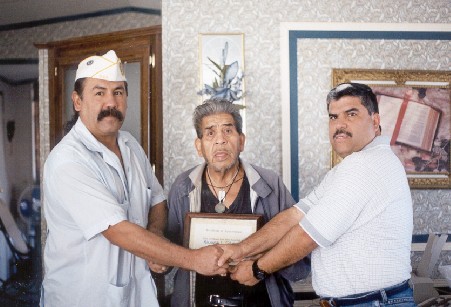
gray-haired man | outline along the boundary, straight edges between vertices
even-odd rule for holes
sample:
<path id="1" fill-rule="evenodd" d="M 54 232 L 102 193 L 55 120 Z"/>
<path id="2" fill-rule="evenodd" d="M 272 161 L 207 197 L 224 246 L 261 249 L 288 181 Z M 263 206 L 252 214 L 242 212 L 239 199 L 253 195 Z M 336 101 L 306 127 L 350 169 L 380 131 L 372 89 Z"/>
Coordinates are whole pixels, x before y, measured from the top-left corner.
<path id="1" fill-rule="evenodd" d="M 242 131 L 242 119 L 237 106 L 225 100 L 212 99 L 195 108 L 193 120 L 197 135 L 195 146 L 199 156 L 204 158 L 205 162 L 179 175 L 171 187 L 168 199 L 168 227 L 169 237 L 178 244 L 182 244 L 185 214 L 189 212 L 197 212 L 239 214 L 262 214 L 266 223 L 279 212 L 292 206 L 295 202 L 279 176 L 271 171 L 248 163 L 239 158 L 240 153 L 244 150 L 245 136 Z M 298 280 L 307 276 L 309 272 L 309 261 L 302 260 L 291 266 L 263 277 L 261 281 L 252 287 L 242 286 L 228 276 L 218 276 L 210 277 L 197 274 L 195 284 L 195 296 L 196 306 L 292 306 L 294 297 L 289 281 Z M 190 306 L 189 297 L 189 272 L 180 268 L 176 274 L 171 306 Z"/>

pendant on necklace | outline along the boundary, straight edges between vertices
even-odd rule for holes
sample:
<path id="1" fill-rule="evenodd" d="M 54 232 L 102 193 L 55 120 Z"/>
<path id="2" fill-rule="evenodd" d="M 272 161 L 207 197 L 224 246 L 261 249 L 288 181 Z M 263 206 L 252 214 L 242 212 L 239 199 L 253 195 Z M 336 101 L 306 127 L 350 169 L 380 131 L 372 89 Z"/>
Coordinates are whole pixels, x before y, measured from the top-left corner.
<path id="1" fill-rule="evenodd" d="M 215 211 L 218 213 L 223 213 L 225 210 L 225 206 L 223 202 L 225 198 L 226 194 L 224 190 L 219 190 L 218 193 L 218 197 L 219 203 L 215 205 Z"/>
<path id="2" fill-rule="evenodd" d="M 221 200 L 219 203 L 215 205 L 215 211 L 218 213 L 223 213 L 225 210 L 225 206 Z"/>

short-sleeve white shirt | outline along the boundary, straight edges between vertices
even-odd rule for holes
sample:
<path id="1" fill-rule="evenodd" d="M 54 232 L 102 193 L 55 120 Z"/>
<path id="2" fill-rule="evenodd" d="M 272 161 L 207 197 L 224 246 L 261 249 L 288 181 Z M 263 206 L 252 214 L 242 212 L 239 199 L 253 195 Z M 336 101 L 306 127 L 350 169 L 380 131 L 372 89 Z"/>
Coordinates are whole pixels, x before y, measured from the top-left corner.
<path id="1" fill-rule="evenodd" d="M 362 150 L 351 154 L 328 172 L 320 184 L 306 197 L 296 205 L 306 214 L 299 224 L 319 246 L 312 253 L 312 283 L 317 294 L 324 297 L 339 297 L 366 292 L 394 285 L 410 278 L 411 266 L 410 253 L 413 224 L 411 195 L 404 168 L 390 148 L 389 139 L 385 137 L 377 137 Z"/>
<path id="2" fill-rule="evenodd" d="M 79 119 L 74 127 L 51 152 L 44 166 L 43 185 L 44 197 L 43 208 L 48 230 L 44 256 L 45 271 L 41 304 L 46 306 L 158 306 L 155 287 L 145 260 L 134 255 L 110 243 L 101 233 L 111 225 L 127 220 L 145 228 L 150 207 L 165 200 L 163 190 L 155 176 L 144 152 L 138 142 L 127 132 L 119 131 L 118 142 L 123 160 L 124 168 L 116 155 L 95 139 Z"/>

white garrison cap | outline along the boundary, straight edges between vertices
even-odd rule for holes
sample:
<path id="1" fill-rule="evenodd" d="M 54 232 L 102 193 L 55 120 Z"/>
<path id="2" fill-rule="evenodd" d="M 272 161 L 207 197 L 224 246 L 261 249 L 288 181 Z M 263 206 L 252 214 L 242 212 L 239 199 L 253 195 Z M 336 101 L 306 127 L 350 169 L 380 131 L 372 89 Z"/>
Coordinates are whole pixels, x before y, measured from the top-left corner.
<path id="1" fill-rule="evenodd" d="M 109 81 L 126 81 L 122 62 L 121 61 L 112 49 L 105 54 L 101 56 L 91 56 L 85 59 L 79 64 L 77 69 L 75 81 L 81 78 L 94 78 L 101 79 Z"/>

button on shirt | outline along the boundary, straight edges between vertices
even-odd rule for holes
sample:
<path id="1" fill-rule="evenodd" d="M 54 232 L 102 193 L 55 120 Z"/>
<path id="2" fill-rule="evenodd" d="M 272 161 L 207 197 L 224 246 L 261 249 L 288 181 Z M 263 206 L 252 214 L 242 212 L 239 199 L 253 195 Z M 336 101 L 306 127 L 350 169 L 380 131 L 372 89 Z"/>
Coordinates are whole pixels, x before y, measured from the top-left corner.
<path id="1" fill-rule="evenodd" d="M 145 228 L 150 207 L 165 200 L 163 190 L 153 172 L 145 154 L 138 142 L 127 132 L 119 131 L 118 142 L 123 160 L 124 168 L 116 155 L 95 139 L 79 119 L 74 127 L 51 152 L 44 166 L 44 204 L 43 208 L 48 230 L 44 256 L 45 273 L 41 301 L 41 306 L 157 306 L 156 289 L 145 261 L 110 243 L 101 233 L 111 225 L 127 220 Z"/>

